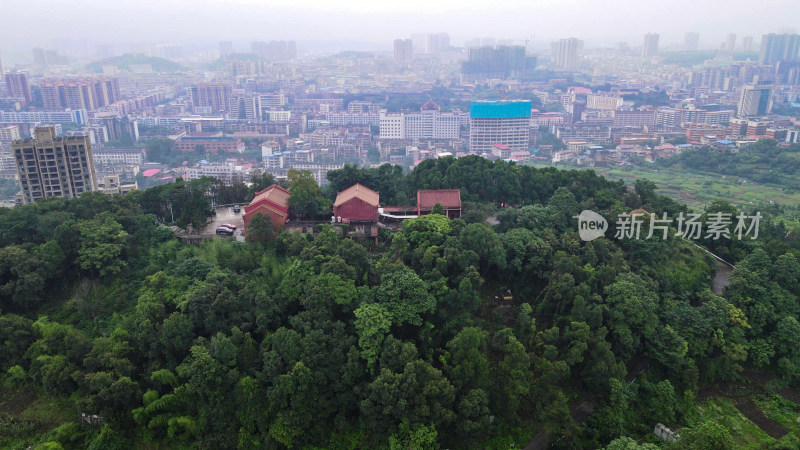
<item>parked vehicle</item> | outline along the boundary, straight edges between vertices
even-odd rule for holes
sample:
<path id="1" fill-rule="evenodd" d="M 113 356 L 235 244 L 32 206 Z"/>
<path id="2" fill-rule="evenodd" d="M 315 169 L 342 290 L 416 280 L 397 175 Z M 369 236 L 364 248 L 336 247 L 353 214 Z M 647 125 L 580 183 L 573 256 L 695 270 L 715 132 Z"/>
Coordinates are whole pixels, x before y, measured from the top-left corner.
<path id="1" fill-rule="evenodd" d="M 229 229 L 236 230 L 237 228 L 237 226 L 232 224 L 221 224 L 222 227 L 231 228 Z"/>
<path id="2" fill-rule="evenodd" d="M 238 205 L 234 205 L 233 210 L 235 213 L 239 213 L 240 211 L 240 206 Z"/>
<path id="3" fill-rule="evenodd" d="M 226 235 L 231 236 L 234 234 L 234 230 L 231 229 L 223 226 L 221 226 L 216 229 L 216 234 L 219 235 Z"/>

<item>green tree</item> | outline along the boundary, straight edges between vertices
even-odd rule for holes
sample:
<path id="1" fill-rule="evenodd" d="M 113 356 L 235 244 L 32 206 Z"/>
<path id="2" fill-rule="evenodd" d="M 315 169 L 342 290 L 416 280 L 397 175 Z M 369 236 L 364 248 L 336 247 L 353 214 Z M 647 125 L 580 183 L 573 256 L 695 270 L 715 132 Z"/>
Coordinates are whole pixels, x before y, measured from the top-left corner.
<path id="1" fill-rule="evenodd" d="M 89 273 L 103 277 L 120 273 L 127 264 L 123 258 L 128 234 L 123 229 L 110 214 L 100 216 L 95 219 L 79 222 L 80 234 L 79 238 L 80 244 L 77 261 L 81 268 Z"/>

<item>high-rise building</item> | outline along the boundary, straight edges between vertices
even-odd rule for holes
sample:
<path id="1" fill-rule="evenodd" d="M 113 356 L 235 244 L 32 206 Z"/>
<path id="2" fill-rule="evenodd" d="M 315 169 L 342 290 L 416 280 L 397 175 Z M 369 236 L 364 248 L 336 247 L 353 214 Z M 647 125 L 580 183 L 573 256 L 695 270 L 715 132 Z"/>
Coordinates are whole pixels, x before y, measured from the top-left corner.
<path id="1" fill-rule="evenodd" d="M 14 97 L 24 98 L 26 103 L 30 103 L 32 100 L 32 96 L 27 73 L 16 71 L 14 72 L 5 73 L 5 78 L 6 88 L 9 94 L 9 96 Z"/>
<path id="2" fill-rule="evenodd" d="M 194 108 L 203 107 L 210 107 L 213 113 L 227 111 L 232 91 L 231 85 L 222 83 L 200 83 L 187 88 L 188 93 Z"/>
<path id="3" fill-rule="evenodd" d="M 767 34 L 762 37 L 759 61 L 763 64 L 773 64 L 779 61 L 788 61 L 786 62 L 798 61 L 800 52 L 800 35 L 794 34 Z"/>
<path id="4" fill-rule="evenodd" d="M 695 32 L 687 32 L 684 36 L 684 49 L 688 51 L 697 51 L 699 47 L 699 33 Z"/>
<path id="5" fill-rule="evenodd" d="M 2 62 L 2 57 L 0 57 L 0 77 L 3 77 L 5 72 L 4 69 Z"/>
<path id="6" fill-rule="evenodd" d="M 772 98 L 771 100 L 773 85 L 751 85 L 742 86 L 740 97 L 738 104 L 737 114 L 739 117 L 762 116 L 770 113 L 772 108 Z"/>
<path id="7" fill-rule="evenodd" d="M 723 51 L 730 53 L 733 53 L 736 49 L 736 38 L 737 38 L 736 34 L 733 33 L 729 33 L 731 34 L 728 34 L 726 39 L 723 45 Z"/>
<path id="8" fill-rule="evenodd" d="M 413 57 L 413 41 L 410 39 L 395 39 L 394 42 L 394 62 L 397 64 L 408 64 L 412 61 Z"/>
<path id="9" fill-rule="evenodd" d="M 577 65 L 577 58 L 583 46 L 583 41 L 573 38 L 569 38 L 567 39 L 561 39 L 551 44 L 551 53 L 552 64 L 555 69 L 566 70 L 574 70 Z"/>
<path id="10" fill-rule="evenodd" d="M 525 100 L 509 100 L 507 101 L 476 101 L 470 103 L 470 132 L 469 149 L 471 153 L 490 153 L 494 144 L 502 144 L 509 147 L 511 151 L 521 151 L 529 149 L 529 145 L 531 114 L 531 101 Z"/>
<path id="11" fill-rule="evenodd" d="M 430 33 L 427 37 L 427 53 L 435 53 L 443 51 L 450 47 L 450 39 L 448 33 Z"/>
<path id="12" fill-rule="evenodd" d="M 16 162 L 23 203 L 28 204 L 40 198 L 53 197 L 75 198 L 84 192 L 97 191 L 97 185 L 91 145 L 89 136 L 57 137 L 54 126 L 35 127 L 33 138 L 15 141 L 11 146 Z"/>
<path id="13" fill-rule="evenodd" d="M 219 44 L 219 48 L 220 58 L 224 58 L 233 54 L 234 52 L 233 47 L 233 43 L 230 41 L 220 41 Z"/>
<path id="14" fill-rule="evenodd" d="M 233 119 L 237 119 L 255 121 L 260 121 L 262 118 L 262 95 L 257 93 L 252 93 L 248 94 L 233 95 L 229 101 L 229 117 Z"/>
<path id="15" fill-rule="evenodd" d="M 121 96 L 118 79 L 111 77 L 97 77 L 95 78 L 86 78 L 47 80 L 41 82 L 40 86 L 44 108 L 48 110 L 57 110 L 66 108 L 75 109 L 84 109 L 91 111 L 110 105 L 121 100 Z"/>
<path id="16" fill-rule="evenodd" d="M 743 38 L 742 45 L 742 51 L 745 52 L 749 52 L 753 50 L 753 37 L 751 36 L 746 36 Z"/>
<path id="17" fill-rule="evenodd" d="M 659 34 L 655 33 L 647 33 L 644 38 L 644 44 L 642 54 L 642 58 L 649 58 L 657 55 L 659 48 Z"/>
<path id="18" fill-rule="evenodd" d="M 526 50 L 524 46 L 500 46 L 496 47 L 478 47 L 469 49 L 468 61 L 462 63 L 461 73 L 473 78 L 506 78 L 524 75 L 528 72 L 534 70 L 536 66 L 536 56 L 526 56 Z"/>

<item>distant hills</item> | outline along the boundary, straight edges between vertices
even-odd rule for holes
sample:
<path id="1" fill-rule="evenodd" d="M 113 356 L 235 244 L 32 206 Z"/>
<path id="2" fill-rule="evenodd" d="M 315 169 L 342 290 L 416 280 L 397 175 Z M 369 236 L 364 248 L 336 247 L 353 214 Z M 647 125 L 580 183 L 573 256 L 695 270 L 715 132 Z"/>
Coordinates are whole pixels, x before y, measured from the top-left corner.
<path id="1" fill-rule="evenodd" d="M 103 66 L 115 66 L 121 69 L 129 69 L 131 65 L 144 64 L 148 64 L 152 66 L 153 71 L 158 72 L 175 72 L 184 70 L 183 66 L 179 64 L 162 58 L 154 57 L 150 57 L 140 54 L 132 54 L 128 53 L 122 55 L 104 59 L 90 63 L 86 66 L 93 71 L 98 73 L 102 72 Z"/>

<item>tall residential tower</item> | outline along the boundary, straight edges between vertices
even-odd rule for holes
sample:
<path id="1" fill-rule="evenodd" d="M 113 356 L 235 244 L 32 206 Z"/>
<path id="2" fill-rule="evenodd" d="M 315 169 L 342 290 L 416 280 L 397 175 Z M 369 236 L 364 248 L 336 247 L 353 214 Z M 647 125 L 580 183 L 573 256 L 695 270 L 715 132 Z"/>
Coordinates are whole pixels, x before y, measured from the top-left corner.
<path id="1" fill-rule="evenodd" d="M 55 197 L 74 198 L 85 192 L 97 191 L 97 184 L 90 138 L 86 136 L 57 137 L 54 126 L 35 127 L 33 138 L 12 142 L 12 149 L 16 163 L 23 203 L 28 204 L 40 198 Z"/>

